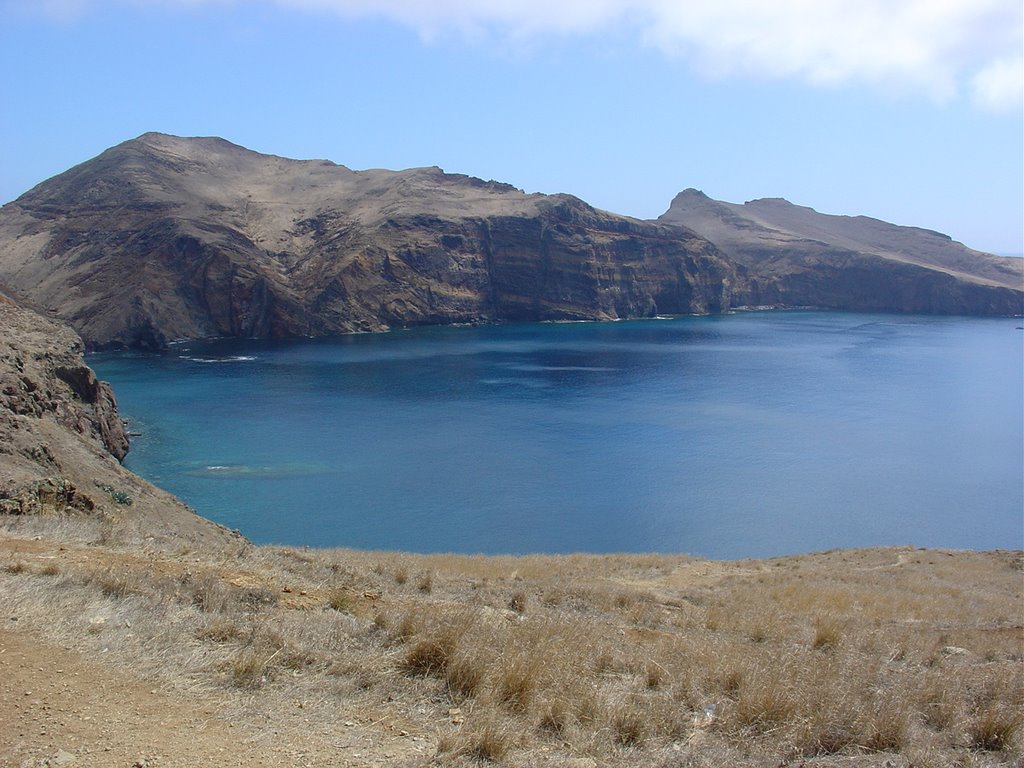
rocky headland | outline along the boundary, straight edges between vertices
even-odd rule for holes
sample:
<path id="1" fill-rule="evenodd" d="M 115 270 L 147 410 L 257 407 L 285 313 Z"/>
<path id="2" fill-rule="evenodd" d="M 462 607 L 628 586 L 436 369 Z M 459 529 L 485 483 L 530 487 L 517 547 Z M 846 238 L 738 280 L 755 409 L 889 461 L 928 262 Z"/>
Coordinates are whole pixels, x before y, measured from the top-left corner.
<path id="1" fill-rule="evenodd" d="M 658 222 L 683 226 L 712 241 L 746 278 L 733 298 L 753 306 L 805 306 L 841 310 L 966 315 L 1019 315 L 1024 309 L 1024 259 L 1001 257 L 973 250 L 943 234 L 914 227 L 899 226 L 868 217 L 827 215 L 780 198 L 754 200 L 741 205 L 713 200 L 697 190 L 687 189 L 678 195 Z"/>
<path id="2" fill-rule="evenodd" d="M 91 349 L 115 347 L 161 348 L 173 339 L 215 336 L 269 337 L 312 336 L 430 324 L 560 320 L 595 320 L 725 311 L 740 306 L 814 307 L 872 311 L 1012 315 L 1024 309 L 1024 264 L 972 251 L 942 235 L 857 217 L 829 217 L 779 201 L 758 201 L 742 206 L 720 203 L 690 190 L 680 194 L 659 221 L 642 221 L 595 209 L 572 195 L 526 194 L 510 185 L 429 169 L 355 171 L 324 160 L 293 160 L 256 153 L 219 138 L 182 138 L 148 132 L 39 185 L 0 209 L 0 280 L 17 298 L 69 323 Z"/>

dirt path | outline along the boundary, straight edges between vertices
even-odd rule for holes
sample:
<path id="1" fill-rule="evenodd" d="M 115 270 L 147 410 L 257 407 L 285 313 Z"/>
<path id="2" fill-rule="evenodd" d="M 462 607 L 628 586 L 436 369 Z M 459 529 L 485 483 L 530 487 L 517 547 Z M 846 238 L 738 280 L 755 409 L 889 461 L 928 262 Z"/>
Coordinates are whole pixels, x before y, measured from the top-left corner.
<path id="1" fill-rule="evenodd" d="M 270 765 L 321 766 L 391 766 L 399 755 L 382 753 L 372 734 L 350 729 L 334 744 L 276 731 L 244 729 L 215 714 L 215 704 L 200 697 L 185 699 L 171 696 L 102 664 L 92 663 L 75 652 L 51 645 L 18 631 L 0 631 L 0 767 L 24 768 L 42 766 L 101 767 L 106 768 L 219 766 L 245 768 Z"/>

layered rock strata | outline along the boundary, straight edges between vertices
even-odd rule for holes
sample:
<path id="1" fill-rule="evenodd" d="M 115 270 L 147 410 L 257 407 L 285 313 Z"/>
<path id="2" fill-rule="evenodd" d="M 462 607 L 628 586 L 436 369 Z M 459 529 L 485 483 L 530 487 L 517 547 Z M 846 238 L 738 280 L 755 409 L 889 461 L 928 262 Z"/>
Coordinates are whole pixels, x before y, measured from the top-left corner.
<path id="1" fill-rule="evenodd" d="M 181 337 L 321 335 L 424 324 L 617 318 L 686 313 L 713 313 L 728 309 L 736 273 L 709 242 L 688 232 L 599 211 L 568 195 L 529 195 L 508 185 L 425 168 L 402 171 L 356 171 L 325 161 L 298 161 L 258 154 L 219 139 L 186 139 L 147 133 L 42 184 L 0 210 L 0 278 L 19 294 L 72 324 L 90 347 L 125 346 L 156 348 Z"/>

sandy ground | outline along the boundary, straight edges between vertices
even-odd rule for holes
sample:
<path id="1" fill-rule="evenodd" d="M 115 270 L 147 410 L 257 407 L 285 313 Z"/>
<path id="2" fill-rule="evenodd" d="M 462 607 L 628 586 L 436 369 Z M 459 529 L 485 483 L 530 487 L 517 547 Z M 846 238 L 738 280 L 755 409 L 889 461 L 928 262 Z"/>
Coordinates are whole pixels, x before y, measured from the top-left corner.
<path id="1" fill-rule="evenodd" d="M 219 702 L 212 698 L 171 696 L 125 674 L 17 630 L 0 632 L 0 765 L 21 768 L 41 766 L 161 767 L 214 765 L 244 768 L 269 765 L 321 766 L 381 766 L 405 763 L 417 753 L 415 742 L 386 746 L 372 728 L 347 727 L 333 743 L 283 732 L 271 726 L 264 730 L 239 727 L 217 713 Z"/>

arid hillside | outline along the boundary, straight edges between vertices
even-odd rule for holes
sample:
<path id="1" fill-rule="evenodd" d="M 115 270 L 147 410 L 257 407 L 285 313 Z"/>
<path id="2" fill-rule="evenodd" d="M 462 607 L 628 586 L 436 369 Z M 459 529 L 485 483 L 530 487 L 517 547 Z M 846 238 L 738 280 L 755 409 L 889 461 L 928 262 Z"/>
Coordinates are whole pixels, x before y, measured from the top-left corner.
<path id="1" fill-rule="evenodd" d="M 1024 692 L 1021 554 L 895 549 L 841 551 L 762 561 L 714 562 L 667 556 L 602 556 L 491 558 L 253 547 L 241 542 L 215 549 L 162 548 L 141 537 L 113 538 L 95 517 L 0 517 L 0 765 L 39 765 L 64 753 L 83 766 L 281 765 L 400 766 L 499 764 L 514 766 L 1019 766 Z"/>

